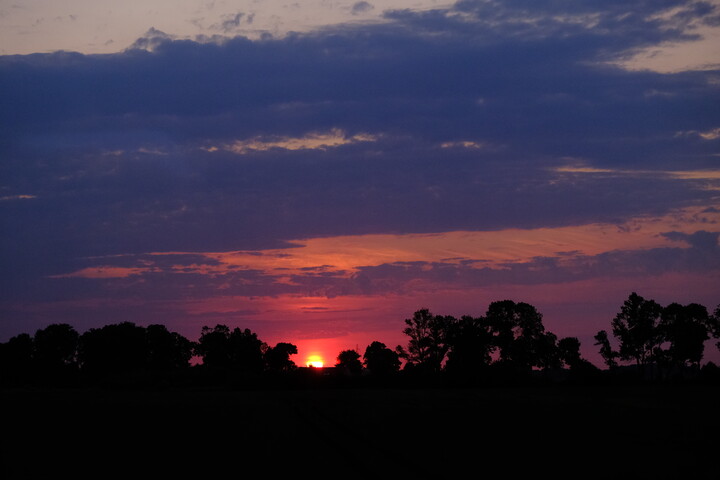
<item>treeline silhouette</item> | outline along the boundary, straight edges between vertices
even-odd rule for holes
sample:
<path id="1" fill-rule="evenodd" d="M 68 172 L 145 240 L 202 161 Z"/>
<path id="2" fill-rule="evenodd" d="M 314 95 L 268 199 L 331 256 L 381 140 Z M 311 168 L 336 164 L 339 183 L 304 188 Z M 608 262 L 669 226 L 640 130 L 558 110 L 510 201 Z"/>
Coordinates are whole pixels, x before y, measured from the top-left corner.
<path id="1" fill-rule="evenodd" d="M 40 385 L 63 386 L 103 385 L 123 386 L 190 385 L 208 386 L 299 385 L 320 385 L 339 381 L 381 385 L 430 384 L 490 385 L 535 382 L 602 382 L 618 380 L 649 381 L 696 378 L 720 381 L 720 369 L 711 362 L 701 366 L 706 340 L 720 338 L 720 304 L 712 314 L 701 304 L 673 304 L 663 307 L 632 292 L 610 324 L 613 341 L 605 329 L 597 333 L 594 339 L 607 368 L 602 370 L 582 357 L 578 337 L 559 338 L 543 326 L 541 313 L 528 303 L 505 300 L 491 303 L 483 317 L 463 316 L 459 318 L 434 314 L 424 307 L 405 320 L 404 334 L 408 337 L 407 345 L 391 349 L 379 341 L 371 342 L 362 355 L 356 350 L 340 351 L 333 368 L 299 368 L 290 357 L 298 352 L 294 344 L 281 342 L 271 347 L 250 330 L 219 325 L 202 328 L 198 341 L 192 341 L 158 323 L 143 327 L 130 322 L 108 325 L 79 334 L 70 324 L 52 324 L 32 334 L 23 333 L 0 345 L 0 386 Z"/>

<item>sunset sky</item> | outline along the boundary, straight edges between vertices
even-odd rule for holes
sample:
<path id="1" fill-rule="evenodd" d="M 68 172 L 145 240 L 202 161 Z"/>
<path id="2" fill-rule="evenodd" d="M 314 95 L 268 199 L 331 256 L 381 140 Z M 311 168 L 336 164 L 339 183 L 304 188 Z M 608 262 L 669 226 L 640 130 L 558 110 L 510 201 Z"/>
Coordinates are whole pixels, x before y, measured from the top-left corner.
<path id="1" fill-rule="evenodd" d="M 406 342 L 403 320 L 421 307 L 445 315 L 483 315 L 491 301 L 508 299 L 532 303 L 543 314 L 545 327 L 560 337 L 578 336 L 584 357 L 601 365 L 592 335 L 606 328 L 631 291 L 663 304 L 699 302 L 714 311 L 720 297 L 720 1 L 648 0 L 464 0 L 303 1 L 79 0 L 0 0 L 0 341 L 56 323 L 70 323 L 80 332 L 115 322 L 160 323 L 196 341 L 203 325 L 249 328 L 269 344 L 288 341 L 298 345 L 297 364 L 316 354 L 331 364 L 342 349 L 363 349 L 375 339 L 393 348 Z M 704 359 L 720 362 L 720 352 L 709 342 Z"/>

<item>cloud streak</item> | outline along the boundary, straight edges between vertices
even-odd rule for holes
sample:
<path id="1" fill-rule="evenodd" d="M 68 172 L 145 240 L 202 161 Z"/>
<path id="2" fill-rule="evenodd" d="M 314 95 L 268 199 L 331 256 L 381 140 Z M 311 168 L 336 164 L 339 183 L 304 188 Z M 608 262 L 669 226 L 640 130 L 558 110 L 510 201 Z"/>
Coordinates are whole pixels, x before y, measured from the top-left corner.
<path id="1" fill-rule="evenodd" d="M 294 242 L 290 247 L 276 250 L 187 253 L 172 252 L 85 259 L 83 263 L 94 264 L 53 278 L 61 279 L 107 280 L 106 288 L 115 289 L 121 287 L 130 295 L 139 295 L 139 290 L 164 292 L 161 296 L 194 297 L 304 295 L 314 297 L 402 294 L 421 291 L 460 290 L 497 285 L 526 285 L 567 283 L 595 278 L 636 277 L 669 273 L 701 273 L 720 270 L 720 250 L 717 231 L 695 230 L 700 226 L 716 226 L 720 220 L 716 213 L 695 211 L 670 219 L 651 218 L 625 225 L 595 225 L 522 231 L 504 230 L 493 232 L 451 232 L 423 235 L 368 236 L 312 239 Z M 668 225 L 685 217 L 684 231 L 660 231 Z"/>
<path id="2" fill-rule="evenodd" d="M 312 132 L 300 137 L 279 137 L 269 138 L 257 137 L 247 140 L 238 140 L 228 145 L 223 146 L 223 149 L 241 155 L 253 152 L 277 149 L 286 150 L 325 150 L 359 142 L 371 142 L 377 139 L 372 135 L 359 133 L 349 137 L 340 129 L 333 129 L 328 132 Z M 207 151 L 217 151 L 218 147 L 208 147 Z"/>

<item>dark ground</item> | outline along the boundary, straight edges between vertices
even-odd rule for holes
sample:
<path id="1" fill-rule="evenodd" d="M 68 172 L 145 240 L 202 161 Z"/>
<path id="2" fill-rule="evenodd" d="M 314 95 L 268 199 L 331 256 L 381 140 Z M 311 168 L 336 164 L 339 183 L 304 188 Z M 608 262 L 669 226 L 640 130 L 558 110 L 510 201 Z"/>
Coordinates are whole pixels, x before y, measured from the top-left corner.
<path id="1" fill-rule="evenodd" d="M 279 477 L 316 479 L 325 478 L 548 478 L 720 479 L 720 387 L 704 385 L 678 386 L 644 386 L 466 388 L 428 389 L 346 388 L 237 391 L 209 390 L 17 389 L 0 391 L 2 418 L 0 449 L 0 479 L 27 478 L 194 478 L 198 479 Z"/>

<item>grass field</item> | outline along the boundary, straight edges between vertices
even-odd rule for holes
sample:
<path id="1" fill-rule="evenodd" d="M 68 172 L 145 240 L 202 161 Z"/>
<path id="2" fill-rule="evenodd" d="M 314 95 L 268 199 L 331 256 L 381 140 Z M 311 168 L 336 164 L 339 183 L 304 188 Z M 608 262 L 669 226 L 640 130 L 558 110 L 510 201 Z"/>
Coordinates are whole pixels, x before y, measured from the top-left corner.
<path id="1" fill-rule="evenodd" d="M 311 478 L 539 478 L 649 478 L 719 479 L 720 386 L 658 386 L 604 387 L 547 387 L 427 389 L 345 388 L 231 391 L 215 390 L 114 390 L 110 389 L 10 390 L 0 392 L 3 411 L 0 478 L 57 478 L 66 474 L 76 478 L 254 478 L 296 475 Z"/>

